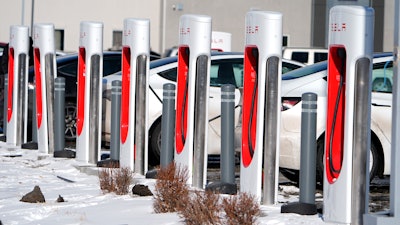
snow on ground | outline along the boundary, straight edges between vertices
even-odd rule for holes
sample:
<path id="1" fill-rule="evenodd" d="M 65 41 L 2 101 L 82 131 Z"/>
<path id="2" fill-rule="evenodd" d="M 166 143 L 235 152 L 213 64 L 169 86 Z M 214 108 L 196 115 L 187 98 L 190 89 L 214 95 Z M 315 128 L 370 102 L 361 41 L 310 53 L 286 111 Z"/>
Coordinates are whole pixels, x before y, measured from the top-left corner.
<path id="1" fill-rule="evenodd" d="M 176 213 L 155 214 L 153 210 L 153 197 L 142 197 L 130 195 L 119 196 L 114 194 L 103 194 L 100 189 L 96 168 L 78 162 L 74 159 L 54 158 L 50 155 L 42 154 L 35 150 L 27 150 L 11 147 L 0 141 L 0 221 L 5 225 L 40 224 L 44 225 L 65 224 L 128 224 L 167 225 L 184 224 L 183 219 Z M 281 204 L 270 206 L 261 206 L 262 214 L 258 219 L 258 223 L 271 225 L 324 224 L 321 215 L 305 216 L 294 214 L 280 214 Z M 35 185 L 39 185 L 46 199 L 46 203 L 25 203 L 20 201 L 23 195 L 33 190 Z M 299 200 L 288 197 L 287 192 L 298 192 L 297 188 L 292 186 L 280 191 L 278 202 L 297 201 Z M 153 191 L 155 181 L 136 174 L 133 182 L 147 185 Z M 66 202 L 56 202 L 60 194 Z"/>

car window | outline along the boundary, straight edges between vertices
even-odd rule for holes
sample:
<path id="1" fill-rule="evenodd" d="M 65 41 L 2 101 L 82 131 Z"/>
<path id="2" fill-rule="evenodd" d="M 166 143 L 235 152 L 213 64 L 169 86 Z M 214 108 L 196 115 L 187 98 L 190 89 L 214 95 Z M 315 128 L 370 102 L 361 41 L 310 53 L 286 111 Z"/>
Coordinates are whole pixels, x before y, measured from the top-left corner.
<path id="1" fill-rule="evenodd" d="M 121 70 L 121 56 L 114 56 L 110 57 L 103 57 L 103 76 L 105 76 L 111 74 L 112 74 Z"/>
<path id="2" fill-rule="evenodd" d="M 238 87 L 243 87 L 243 78 L 244 74 L 243 59 L 241 58 L 234 59 L 230 59 L 212 60 L 210 70 L 210 86 L 219 87 L 224 84 L 232 84 Z M 177 68 L 174 67 L 168 70 L 162 71 L 158 73 L 161 77 L 176 82 L 177 72 Z M 301 67 L 300 65 L 288 63 L 286 62 L 282 62 L 282 75 L 290 71 L 297 69 Z"/>
<path id="3" fill-rule="evenodd" d="M 282 74 L 284 74 L 291 71 L 297 69 L 302 67 L 300 66 L 299 65 L 285 62 L 282 62 Z"/>
<path id="4" fill-rule="evenodd" d="M 218 60 L 212 63 L 210 70 L 210 85 L 219 87 L 224 84 L 232 84 L 238 87 L 243 87 L 243 80 L 244 74 L 243 59 L 236 59 L 234 60 Z M 296 64 L 286 63 L 288 62 L 282 62 L 282 74 L 289 72 L 296 69 L 301 68 L 301 66 Z"/>
<path id="5" fill-rule="evenodd" d="M 71 62 L 62 66 L 58 67 L 57 74 L 59 76 L 67 77 L 68 76 L 76 77 L 77 75 L 77 67 L 78 63 L 77 60 L 75 60 Z"/>
<path id="6" fill-rule="evenodd" d="M 327 59 L 328 53 L 315 52 L 314 55 L 314 63 L 320 62 L 322 61 L 326 61 Z"/>
<path id="7" fill-rule="evenodd" d="M 223 60 L 213 60 L 211 64 L 210 71 L 210 85 L 215 87 L 219 87 L 225 84 L 231 84 L 235 86 L 235 87 L 239 87 L 243 86 L 243 80 L 242 82 L 243 72 L 243 59 L 231 59 L 227 60 L 225 59 Z"/>
<path id="8" fill-rule="evenodd" d="M 224 59 L 222 60 L 212 60 L 210 70 L 210 85 L 215 87 L 219 87 L 224 84 L 232 84 L 238 87 L 243 86 L 242 76 L 243 78 L 243 59 Z M 168 70 L 162 71 L 158 73 L 161 77 L 176 82 L 177 72 L 177 68 L 175 67 Z"/>
<path id="9" fill-rule="evenodd" d="M 106 76 L 117 72 L 121 70 L 121 60 L 120 56 L 112 56 L 108 57 L 103 57 L 103 76 Z M 68 77 L 66 76 L 75 77 L 77 76 L 77 74 L 78 61 L 74 60 L 64 65 L 58 67 L 58 69 L 57 74 L 61 76 Z"/>
<path id="10" fill-rule="evenodd" d="M 288 80 L 295 79 L 313 74 L 327 69 L 327 63 L 326 61 L 318 63 L 308 66 L 304 67 L 297 70 L 291 71 L 281 76 L 283 80 Z"/>
<path id="11" fill-rule="evenodd" d="M 176 82 L 177 80 L 177 67 L 173 67 L 175 68 L 172 68 L 168 70 L 162 71 L 158 73 L 160 76 L 171 81 Z"/>
<path id="12" fill-rule="evenodd" d="M 372 78 L 371 83 L 372 81 L 372 92 L 392 93 L 393 75 L 393 65 L 392 61 L 386 61 L 388 62 L 376 63 L 373 65 Z"/>
<path id="13" fill-rule="evenodd" d="M 291 59 L 299 62 L 306 63 L 308 62 L 308 56 L 309 56 L 308 52 L 294 52 L 292 53 L 292 57 Z"/>

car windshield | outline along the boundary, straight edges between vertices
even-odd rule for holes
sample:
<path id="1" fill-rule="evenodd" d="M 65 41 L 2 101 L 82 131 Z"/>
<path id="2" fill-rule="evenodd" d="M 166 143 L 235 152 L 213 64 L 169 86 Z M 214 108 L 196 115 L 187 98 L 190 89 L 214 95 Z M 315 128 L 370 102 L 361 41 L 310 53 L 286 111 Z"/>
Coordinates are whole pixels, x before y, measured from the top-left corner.
<path id="1" fill-rule="evenodd" d="M 378 63 L 374 63 L 373 67 L 372 76 L 372 92 L 390 93 L 392 92 L 393 76 L 393 63 L 390 59 L 390 61 L 386 61 Z"/>
<path id="2" fill-rule="evenodd" d="M 175 56 L 173 57 L 169 57 L 156 60 L 150 62 L 150 69 L 156 68 L 161 66 L 166 65 L 168 64 L 177 62 L 177 57 Z"/>
<path id="3" fill-rule="evenodd" d="M 319 72 L 327 69 L 327 61 L 323 61 L 323 62 L 318 63 L 308 66 L 295 70 L 289 72 L 283 75 L 282 76 L 282 80 L 288 80 L 295 79 Z"/>

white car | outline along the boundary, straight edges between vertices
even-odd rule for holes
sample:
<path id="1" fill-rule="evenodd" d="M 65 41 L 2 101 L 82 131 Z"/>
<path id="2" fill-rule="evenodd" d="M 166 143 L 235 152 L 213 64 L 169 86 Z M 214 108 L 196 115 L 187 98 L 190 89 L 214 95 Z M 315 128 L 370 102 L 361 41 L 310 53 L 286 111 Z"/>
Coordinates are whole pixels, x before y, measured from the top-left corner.
<path id="1" fill-rule="evenodd" d="M 300 168 L 300 152 L 301 110 L 302 107 L 301 100 L 302 93 L 311 92 L 318 94 L 317 117 L 317 181 L 322 181 L 323 175 L 323 164 L 324 142 L 326 119 L 327 81 L 327 61 L 297 69 L 282 76 L 282 97 L 283 107 L 281 116 L 280 157 L 280 164 L 281 172 L 290 179 L 294 180 L 298 180 L 298 172 Z M 384 53 L 380 54 L 375 54 L 373 60 L 371 110 L 371 128 L 370 171 L 371 179 L 375 176 L 387 175 L 390 174 L 391 128 L 391 117 L 393 73 L 392 53 Z"/>
<path id="2" fill-rule="evenodd" d="M 241 108 L 239 104 L 241 95 L 240 90 L 243 85 L 243 53 L 221 52 L 211 52 L 210 80 L 209 99 L 208 153 L 210 155 L 216 155 L 220 154 L 221 133 L 220 126 L 221 85 L 226 84 L 232 84 L 236 86 L 235 95 L 235 122 L 237 126 L 239 121 Z M 149 165 L 159 165 L 159 160 L 161 135 L 161 123 L 162 105 L 163 85 L 167 83 L 174 83 L 176 86 L 177 70 L 177 56 L 153 61 L 150 62 L 149 87 L 150 85 L 149 96 L 149 113 L 148 117 L 149 121 Z M 105 117 L 103 127 L 103 138 L 106 142 L 110 140 L 110 133 L 111 97 L 111 82 L 114 80 L 121 80 L 121 72 L 115 74 L 103 77 L 103 85 L 106 84 L 106 89 L 103 95 L 103 114 Z M 304 64 L 288 60 L 282 60 L 282 73 L 290 71 L 304 66 Z"/>

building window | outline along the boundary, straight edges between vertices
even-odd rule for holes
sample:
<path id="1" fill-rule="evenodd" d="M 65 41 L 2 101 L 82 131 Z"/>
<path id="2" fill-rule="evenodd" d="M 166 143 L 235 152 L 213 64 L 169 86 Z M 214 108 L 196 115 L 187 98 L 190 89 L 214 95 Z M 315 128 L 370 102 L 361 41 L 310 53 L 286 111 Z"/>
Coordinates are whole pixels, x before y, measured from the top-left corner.
<path id="1" fill-rule="evenodd" d="M 64 49 L 64 30 L 60 29 L 55 29 L 55 49 L 58 50 L 59 50 L 63 51 Z"/>
<path id="2" fill-rule="evenodd" d="M 288 36 L 283 36 L 282 43 L 282 45 L 283 47 L 288 46 Z"/>
<path id="3" fill-rule="evenodd" d="M 114 30 L 113 33 L 112 46 L 112 50 L 121 50 L 122 48 L 122 31 L 118 30 Z"/>

